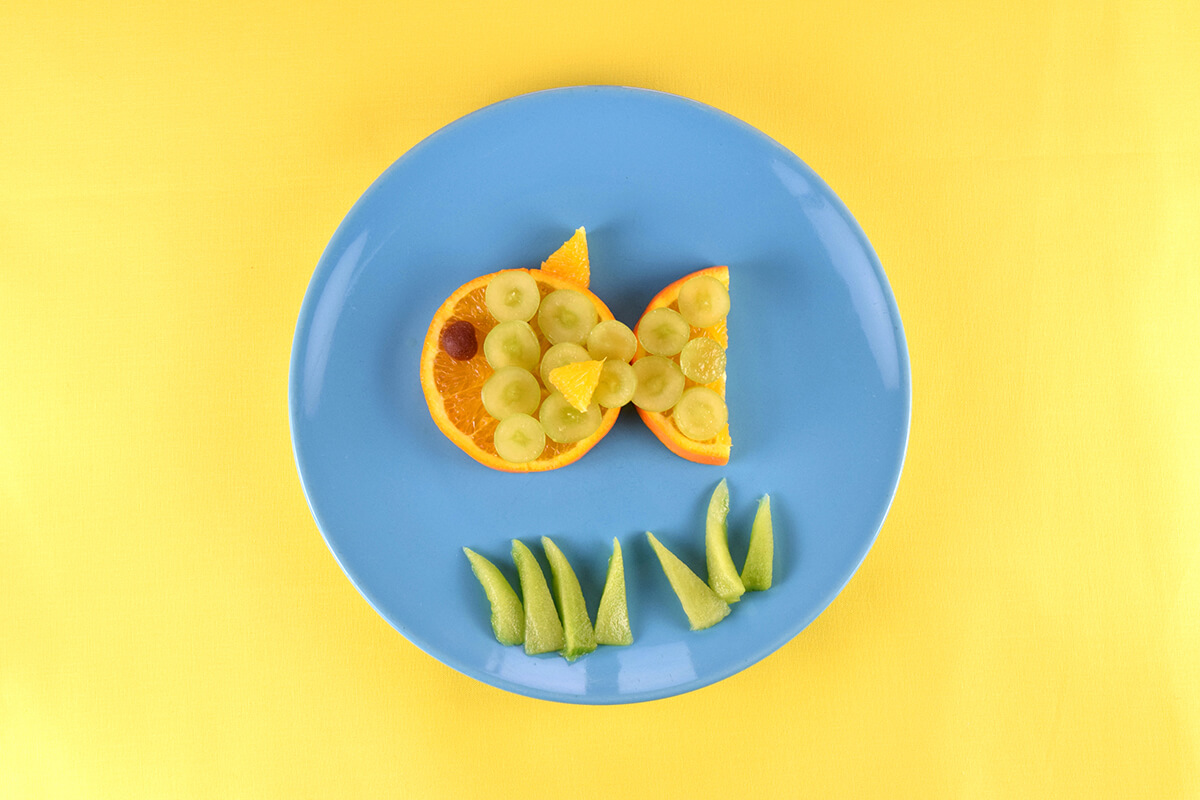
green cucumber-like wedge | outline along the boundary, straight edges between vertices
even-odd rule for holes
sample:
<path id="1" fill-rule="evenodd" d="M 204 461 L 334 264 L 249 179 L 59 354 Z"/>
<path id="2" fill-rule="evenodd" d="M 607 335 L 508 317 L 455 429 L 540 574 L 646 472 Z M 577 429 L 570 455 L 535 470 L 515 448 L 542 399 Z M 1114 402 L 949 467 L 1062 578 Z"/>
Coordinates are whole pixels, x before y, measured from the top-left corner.
<path id="1" fill-rule="evenodd" d="M 569 661 L 575 660 L 578 656 L 594 651 L 597 645 L 596 638 L 579 582 L 565 555 L 548 537 L 543 536 L 541 540 L 551 569 L 551 584 L 554 598 L 560 611 L 564 641 L 562 654 Z"/>
<path id="2" fill-rule="evenodd" d="M 496 638 L 503 646 L 522 644 L 525 639 L 525 622 L 522 604 L 511 586 L 497 567 L 487 559 L 464 546 L 463 550 L 469 560 L 473 573 L 482 586 L 491 606 L 491 624 Z"/>
<path id="3" fill-rule="evenodd" d="M 745 588 L 731 557 L 728 542 L 727 518 L 729 509 L 729 494 L 726 480 L 722 479 L 714 491 L 707 511 L 705 540 L 708 577 L 708 584 L 716 594 L 728 603 L 738 602 Z"/>
<path id="4" fill-rule="evenodd" d="M 609 559 L 605 583 L 596 619 L 595 631 L 597 643 L 605 645 L 631 645 L 633 640 L 628 614 L 622 552 L 619 542 L 614 536 L 613 543 L 613 552 Z"/>
<path id="5" fill-rule="evenodd" d="M 664 571 L 688 618 L 692 630 L 701 630 L 712 626 L 719 622 L 730 613 L 729 605 L 723 600 L 689 568 L 656 539 L 652 533 L 647 532 L 647 537 L 657 556 Z"/>
<path id="6" fill-rule="evenodd" d="M 759 591 L 768 589 L 772 586 L 773 568 L 773 531 L 769 495 L 765 495 L 760 501 L 752 527 L 748 553 L 741 575 L 742 581 L 747 591 Z"/>
<path id="7" fill-rule="evenodd" d="M 524 604 L 525 640 L 525 652 L 531 655 L 559 651 L 564 645 L 563 629 L 548 586 L 540 565 L 529 548 L 518 540 L 512 540 L 512 557 L 518 572 Z"/>

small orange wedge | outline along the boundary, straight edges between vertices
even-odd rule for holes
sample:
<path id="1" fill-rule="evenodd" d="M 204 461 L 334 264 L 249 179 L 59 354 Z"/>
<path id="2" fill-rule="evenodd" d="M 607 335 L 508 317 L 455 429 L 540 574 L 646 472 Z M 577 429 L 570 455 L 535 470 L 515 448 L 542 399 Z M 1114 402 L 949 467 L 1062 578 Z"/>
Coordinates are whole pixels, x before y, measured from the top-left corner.
<path id="1" fill-rule="evenodd" d="M 701 441 L 690 438 L 681 431 L 674 418 L 675 407 L 663 412 L 649 411 L 639 407 L 638 413 L 649 428 L 673 453 L 693 462 L 716 465 L 727 464 L 730 455 L 731 440 L 727 423 L 722 424 L 719 431 L 711 438 Z M 708 276 L 717 280 L 728 290 L 729 286 L 729 272 L 727 266 L 717 266 L 698 271 L 684 277 L 668 286 L 652 299 L 635 330 L 636 335 L 647 313 L 664 307 L 679 312 L 679 291 L 687 281 L 698 276 Z M 697 339 L 709 339 L 717 345 L 722 356 L 728 345 L 726 322 L 724 317 L 707 327 L 691 327 L 689 343 Z M 703 384 L 686 377 L 684 393 L 694 388 L 703 387 L 716 393 L 723 403 L 725 396 L 725 373 L 723 365 L 714 380 Z M 639 335 L 639 342 L 634 362 L 650 354 L 642 346 Z M 680 355 L 670 357 L 677 365 L 680 361 Z"/>
<path id="2" fill-rule="evenodd" d="M 584 289 L 588 288 L 590 283 L 590 263 L 585 228 L 579 227 L 570 238 L 541 265 L 541 270 L 545 273 L 564 279 Z"/>
<path id="3" fill-rule="evenodd" d="M 571 406 L 580 411 L 586 411 L 592 400 L 593 395 L 599 383 L 604 360 L 587 360 L 564 365 L 550 371 L 549 380 L 551 387 L 559 391 Z"/>

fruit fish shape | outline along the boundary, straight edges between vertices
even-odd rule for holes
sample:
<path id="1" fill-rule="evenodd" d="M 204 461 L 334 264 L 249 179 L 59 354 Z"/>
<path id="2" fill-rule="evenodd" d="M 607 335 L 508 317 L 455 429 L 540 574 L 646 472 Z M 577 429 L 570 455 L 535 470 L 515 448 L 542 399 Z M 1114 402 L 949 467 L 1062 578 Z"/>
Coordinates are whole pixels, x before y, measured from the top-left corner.
<path id="1" fill-rule="evenodd" d="M 590 266 L 585 230 L 581 228 L 537 269 L 510 269 L 484 275 L 461 286 L 438 308 L 428 329 L 420 360 L 420 381 L 432 419 L 450 441 L 483 465 L 507 472 L 535 472 L 556 469 L 580 459 L 610 431 L 623 405 L 633 402 L 646 424 L 674 453 L 701 463 L 722 464 L 728 461 L 729 439 L 724 393 L 728 270 L 724 266 L 701 271 L 672 284 L 655 297 L 635 332 L 616 319 L 606 305 L 589 290 Z"/>

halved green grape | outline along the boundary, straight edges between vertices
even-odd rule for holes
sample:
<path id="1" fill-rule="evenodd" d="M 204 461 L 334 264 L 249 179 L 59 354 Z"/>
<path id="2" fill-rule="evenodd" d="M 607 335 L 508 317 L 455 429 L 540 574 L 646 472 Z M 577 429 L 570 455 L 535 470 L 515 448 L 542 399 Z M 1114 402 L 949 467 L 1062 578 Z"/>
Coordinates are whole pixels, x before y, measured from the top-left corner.
<path id="1" fill-rule="evenodd" d="M 635 405 L 645 410 L 655 412 L 664 412 L 676 404 L 682 395 L 685 383 L 685 378 L 678 365 L 664 357 L 652 355 L 638 359 L 632 366 L 637 380 L 637 384 L 632 400 Z"/>
<path id="2" fill-rule="evenodd" d="M 537 311 L 540 301 L 540 293 L 536 282 L 529 273 L 521 270 L 507 270 L 501 272 L 491 279 L 485 292 L 485 305 L 494 318 L 502 322 L 512 320 L 529 321 Z"/>
<path id="3" fill-rule="evenodd" d="M 592 401 L 605 408 L 619 408 L 630 402 L 638 385 L 637 377 L 633 367 L 624 361 L 614 360 L 606 360 L 600 372 L 599 382 L 592 396 Z"/>
<path id="4" fill-rule="evenodd" d="M 589 353 L 579 344 L 563 342 L 550 347 L 542 357 L 539 371 L 542 383 L 546 388 L 550 390 L 549 374 L 553 369 L 573 363 L 589 360 Z"/>
<path id="5" fill-rule="evenodd" d="M 587 350 L 591 358 L 597 360 L 608 359 L 629 362 L 636 353 L 637 340 L 631 329 L 623 323 L 615 319 L 602 321 L 593 328 L 587 338 Z"/>
<path id="6" fill-rule="evenodd" d="M 700 384 L 710 384 L 725 376 L 726 356 L 724 349 L 714 340 L 701 336 L 688 342 L 680 353 L 680 363 L 682 371 L 686 377 Z"/>
<path id="7" fill-rule="evenodd" d="M 514 463 L 526 463 L 539 457 L 544 450 L 546 436 L 540 422 L 527 414 L 514 414 L 499 422 L 495 429 L 493 442 L 498 455 L 505 460 Z"/>
<path id="8" fill-rule="evenodd" d="M 552 292 L 542 299 L 538 314 L 538 324 L 552 344 L 564 342 L 583 343 L 597 322 L 598 314 L 595 305 L 583 293 L 570 289 L 562 289 Z"/>
<path id="9" fill-rule="evenodd" d="M 583 412 L 577 410 L 556 390 L 544 400 L 539 411 L 539 418 L 546 435 L 552 440 L 559 443 L 575 443 L 593 434 L 601 426 L 602 416 L 598 405 L 594 402 Z"/>
<path id="10" fill-rule="evenodd" d="M 690 338 L 690 326 L 680 313 L 668 308 L 657 308 L 646 314 L 638 324 L 638 337 L 645 349 L 653 355 L 664 356 L 672 356 L 680 352 Z"/>
<path id="11" fill-rule="evenodd" d="M 497 324 L 484 339 L 484 354 L 487 361 L 495 370 L 507 366 L 514 366 L 530 370 L 537 365 L 540 354 L 540 347 L 532 327 L 526 322 L 518 320 L 511 320 Z"/>
<path id="12" fill-rule="evenodd" d="M 728 417 L 727 407 L 725 402 L 718 393 L 705 387 L 692 387 L 684 392 L 674 407 L 672 418 L 679 431 L 689 438 L 698 441 L 706 441 L 715 437 L 726 425 Z"/>
<path id="13" fill-rule="evenodd" d="M 515 366 L 506 366 L 497 370 L 487 380 L 481 390 L 482 401 L 485 409 L 491 416 L 499 420 L 503 420 L 515 414 L 532 414 L 538 407 L 541 397 L 541 391 L 536 379 L 529 371 Z"/>
<path id="14" fill-rule="evenodd" d="M 684 283 L 680 288 L 678 296 L 678 303 L 681 314 L 690 325 L 701 328 L 710 327 L 726 317 L 730 309 L 730 297 L 727 289 L 720 281 L 710 275 L 697 275 Z"/>

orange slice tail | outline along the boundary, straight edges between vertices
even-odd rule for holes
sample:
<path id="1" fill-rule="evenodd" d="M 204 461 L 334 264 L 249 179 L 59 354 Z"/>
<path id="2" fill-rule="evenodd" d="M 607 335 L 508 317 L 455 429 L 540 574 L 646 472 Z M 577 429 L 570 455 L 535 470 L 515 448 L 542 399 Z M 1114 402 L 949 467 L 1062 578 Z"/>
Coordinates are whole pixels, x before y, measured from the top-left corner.
<path id="1" fill-rule="evenodd" d="M 638 413 L 647 426 L 668 449 L 685 459 L 702 464 L 721 465 L 728 463 L 732 444 L 727 423 L 712 440 L 700 442 L 687 438 L 673 423 L 670 410 L 660 413 L 637 408 Z M 683 277 L 668 286 L 652 299 L 642 317 L 657 308 L 669 308 L 678 311 L 678 297 L 680 289 L 687 280 L 699 275 L 711 275 L 729 289 L 729 269 L 725 266 L 717 266 L 698 271 Z M 691 328 L 691 338 L 704 337 L 712 339 L 723 349 L 727 349 L 728 339 L 725 319 L 709 328 Z M 709 384 L 699 384 L 687 378 L 685 389 L 695 386 L 705 385 L 725 398 L 725 375 Z M 634 361 L 648 354 L 639 342 Z M 679 357 L 674 355 L 673 360 L 678 363 Z"/>

